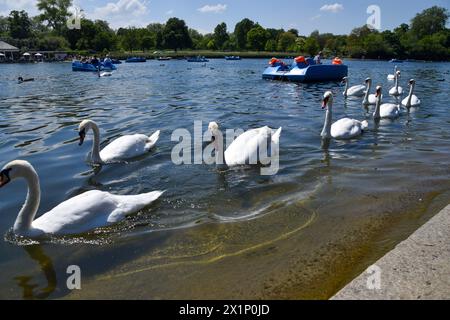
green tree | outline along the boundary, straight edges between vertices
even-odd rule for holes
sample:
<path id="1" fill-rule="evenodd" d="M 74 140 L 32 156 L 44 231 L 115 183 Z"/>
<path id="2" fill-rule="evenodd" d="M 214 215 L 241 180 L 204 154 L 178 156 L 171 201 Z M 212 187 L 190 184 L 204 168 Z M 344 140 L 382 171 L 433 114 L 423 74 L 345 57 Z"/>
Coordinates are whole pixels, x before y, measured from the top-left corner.
<path id="1" fill-rule="evenodd" d="M 445 31 L 446 27 L 446 23 L 449 17 L 449 14 L 446 8 L 435 6 L 425 10 L 418 14 L 412 19 L 411 24 L 411 32 L 418 40 L 426 36 L 430 36 L 441 31 Z"/>
<path id="2" fill-rule="evenodd" d="M 41 11 L 40 17 L 41 21 L 46 21 L 48 26 L 54 30 L 58 34 L 62 34 L 63 31 L 66 25 L 66 22 L 70 14 L 68 10 L 72 4 L 72 0 L 38 0 L 37 4 L 37 8 Z"/>
<path id="3" fill-rule="evenodd" d="M 249 19 L 246 18 L 236 24 L 234 31 L 234 35 L 236 36 L 236 40 L 238 48 L 242 50 L 247 48 L 247 35 L 250 30 L 255 26 L 255 23 Z"/>
<path id="4" fill-rule="evenodd" d="M 218 25 L 217 25 L 214 31 L 214 41 L 217 47 L 217 48 L 222 49 L 225 43 L 225 42 L 229 40 L 229 36 L 227 30 L 227 26 L 224 22 Z"/>
<path id="5" fill-rule="evenodd" d="M 152 48 L 155 48 L 156 43 L 155 39 L 152 35 L 148 34 L 142 37 L 140 42 L 143 51 L 148 50 Z"/>
<path id="6" fill-rule="evenodd" d="M 139 41 L 139 37 L 137 28 L 131 27 L 130 28 L 124 29 L 121 30 L 121 34 L 120 38 L 121 44 L 124 49 L 129 51 L 132 52 L 140 46 Z"/>
<path id="7" fill-rule="evenodd" d="M 319 50 L 319 45 L 315 37 L 308 37 L 305 42 L 303 48 L 302 52 L 303 51 L 307 53 L 312 56 L 316 54 Z"/>
<path id="8" fill-rule="evenodd" d="M 163 43 L 164 47 L 172 49 L 176 51 L 179 49 L 188 48 L 192 47 L 192 40 L 190 37 L 188 29 L 184 20 L 181 20 L 177 18 L 170 18 L 165 25 L 162 35 Z"/>
<path id="9" fill-rule="evenodd" d="M 273 52 L 277 51 L 277 45 L 278 45 L 276 40 L 272 39 L 269 39 L 266 43 L 265 47 L 265 51 Z"/>
<path id="10" fill-rule="evenodd" d="M 8 26 L 10 37 L 18 39 L 23 39 L 31 37 L 31 30 L 32 24 L 29 18 L 27 13 L 23 10 L 19 12 L 14 10 L 15 11 L 11 11 L 8 20 L 9 28 Z"/>
<path id="11" fill-rule="evenodd" d="M 247 34 L 247 44 L 250 49 L 254 49 L 255 50 L 260 51 L 264 50 L 266 42 L 267 42 L 269 36 L 265 29 L 261 26 L 258 24 L 250 30 Z"/>
<path id="12" fill-rule="evenodd" d="M 7 17 L 0 16 L 0 36 L 6 36 L 7 33 L 9 33 L 9 22 Z"/>
<path id="13" fill-rule="evenodd" d="M 278 41 L 278 45 L 277 47 L 278 51 L 282 51 L 285 52 L 289 50 L 287 49 L 292 49 L 295 44 L 295 43 L 297 36 L 290 32 L 286 32 L 282 34 L 281 34 Z"/>

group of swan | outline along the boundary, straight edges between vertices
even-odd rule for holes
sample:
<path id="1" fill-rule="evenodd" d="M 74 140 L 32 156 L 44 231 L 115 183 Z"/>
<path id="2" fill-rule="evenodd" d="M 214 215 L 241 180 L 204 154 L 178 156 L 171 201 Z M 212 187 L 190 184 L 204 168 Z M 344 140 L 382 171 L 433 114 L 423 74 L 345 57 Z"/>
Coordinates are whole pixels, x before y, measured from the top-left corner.
<path id="1" fill-rule="evenodd" d="M 14 180 L 24 178 L 28 185 L 28 192 L 25 203 L 18 215 L 13 227 L 13 232 L 17 235 L 32 238 L 36 238 L 48 235 L 57 235 L 55 236 L 78 234 L 119 222 L 127 216 L 148 206 L 159 198 L 165 192 L 157 191 L 136 195 L 114 195 L 108 192 L 96 191 L 89 191 L 62 202 L 53 209 L 34 220 L 40 204 L 40 187 L 38 174 L 29 162 L 21 160 L 17 160 L 7 163 L 0 172 L 0 188 Z M 251 159 L 256 159 L 260 163 L 266 164 L 265 159 L 257 159 L 258 152 L 263 147 L 268 148 L 267 139 L 271 140 L 273 146 L 278 146 L 282 128 L 275 130 L 265 127 L 249 130 L 241 135 L 224 151 L 218 124 L 213 122 L 208 125 L 214 141 L 217 164 L 228 167 L 247 164 Z M 82 145 L 89 130 L 93 131 L 93 145 L 91 155 L 92 162 L 96 164 L 104 164 L 133 158 L 145 154 L 155 145 L 159 138 L 160 131 L 156 132 L 149 137 L 143 134 L 125 135 L 113 141 L 100 151 L 100 134 L 98 125 L 93 120 L 83 120 L 79 126 L 79 145 Z M 225 161 L 219 163 L 220 157 Z"/>
<path id="2" fill-rule="evenodd" d="M 30 163 L 22 160 L 16 160 L 6 164 L 0 172 L 0 188 L 16 179 L 24 178 L 28 185 L 28 192 L 25 203 L 20 211 L 14 224 L 13 231 L 17 235 L 35 238 L 45 235 L 63 235 L 78 234 L 119 222 L 127 216 L 144 208 L 159 198 L 165 192 L 157 191 L 136 195 L 114 195 L 110 193 L 101 191 L 89 191 L 62 202 L 53 209 L 34 220 L 40 203 L 40 188 L 38 175 Z M 216 122 L 211 122 L 208 127 L 213 139 L 217 166 L 225 168 L 247 164 L 253 160 L 257 163 L 268 164 L 268 159 L 258 158 L 260 148 L 271 148 L 266 157 L 274 156 L 278 150 L 282 128 L 276 130 L 266 127 L 249 130 L 237 137 L 228 148 L 224 150 L 223 137 Z M 143 134 L 125 135 L 113 141 L 100 151 L 100 133 L 98 125 L 93 120 L 83 120 L 79 126 L 79 146 L 83 144 L 87 134 L 91 129 L 93 133 L 93 141 L 91 159 L 94 164 L 105 164 L 130 159 L 143 155 L 153 148 L 159 139 L 160 130 L 149 136 Z M 322 108 L 326 110 L 325 122 L 321 135 L 325 139 L 352 139 L 361 135 L 368 126 L 368 122 L 348 118 L 344 118 L 332 124 L 333 100 L 333 93 L 329 91 L 324 94 Z M 377 85 L 375 94 L 369 94 L 372 83 L 371 78 L 366 78 L 366 86 L 355 86 L 348 89 L 348 77 L 343 79 L 346 84 L 344 96 L 365 96 L 363 104 L 375 104 L 375 111 L 373 117 L 377 120 L 383 118 L 396 119 L 400 114 L 400 105 L 386 103 L 382 104 L 382 87 Z M 409 95 L 401 103 L 407 107 L 416 106 L 421 103 L 420 99 L 414 94 L 415 80 L 411 79 L 409 83 L 410 89 Z M 399 94 L 398 78 L 401 72 L 396 70 L 396 85 L 393 89 Z"/>
<path id="3" fill-rule="evenodd" d="M 363 105 L 367 106 L 371 105 L 375 105 L 377 102 L 377 98 L 375 94 L 370 94 L 372 86 L 372 79 L 368 77 L 365 81 L 366 86 L 362 85 L 359 85 L 348 88 L 348 77 L 344 77 L 343 81 L 346 85 L 343 94 L 346 98 L 351 96 L 355 97 L 359 97 L 364 96 L 363 101 Z M 416 82 L 414 79 L 411 79 L 408 84 L 410 88 L 409 94 L 406 98 L 402 100 L 401 104 L 407 108 L 420 106 L 421 101 L 414 93 Z M 394 78 L 395 78 L 395 86 L 389 90 L 389 95 L 397 98 L 403 94 L 403 88 L 399 84 L 399 80 L 401 73 L 399 70 L 396 70 Z M 381 101 L 384 96 L 380 96 Z"/>
<path id="4" fill-rule="evenodd" d="M 325 123 L 321 135 L 325 139 L 330 139 L 332 138 L 342 140 L 352 139 L 363 134 L 364 130 L 368 128 L 368 123 L 366 120 L 362 121 L 348 118 L 344 118 L 332 124 L 333 100 L 333 93 L 329 91 L 325 93 L 323 100 L 322 108 L 326 110 Z M 372 117 L 376 120 L 385 119 L 395 119 L 399 117 L 401 113 L 400 104 L 382 103 L 382 87 L 377 85 L 375 94 L 369 94 L 371 88 L 372 82 L 371 78 L 367 78 L 366 81 L 367 88 L 363 86 L 361 87 L 351 87 L 356 89 L 351 90 L 346 87 L 344 94 L 346 97 L 351 91 L 353 94 L 362 92 L 362 87 L 366 88 L 363 104 L 366 105 L 375 105 L 375 110 Z M 409 95 L 402 101 L 402 105 L 408 108 L 420 105 L 421 103 L 420 99 L 414 94 L 415 80 L 411 79 L 409 82 L 410 90 Z M 344 80 L 348 85 L 348 78 L 344 78 Z"/>

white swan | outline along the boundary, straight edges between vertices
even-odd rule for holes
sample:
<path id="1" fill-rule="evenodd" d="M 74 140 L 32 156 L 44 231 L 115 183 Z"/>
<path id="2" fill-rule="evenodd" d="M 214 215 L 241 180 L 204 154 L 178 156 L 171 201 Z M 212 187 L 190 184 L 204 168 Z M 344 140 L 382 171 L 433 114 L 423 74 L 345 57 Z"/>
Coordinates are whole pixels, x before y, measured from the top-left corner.
<path id="1" fill-rule="evenodd" d="M 144 154 L 150 150 L 155 145 L 159 138 L 160 132 L 159 130 L 149 137 L 143 134 L 127 135 L 121 137 L 108 144 L 100 153 L 100 135 L 98 126 L 93 120 L 85 120 L 80 123 L 79 128 L 80 146 L 82 145 L 87 133 L 91 129 L 93 130 L 94 136 L 92 151 L 91 155 L 93 164 L 101 164 L 134 158 Z"/>
<path id="2" fill-rule="evenodd" d="M 398 70 L 398 66 L 395 66 L 394 70 L 394 74 L 388 74 L 387 79 L 390 81 L 394 81 L 395 79 L 395 75 Z"/>
<path id="3" fill-rule="evenodd" d="M 35 220 L 34 219 L 40 203 L 40 190 L 39 177 L 31 164 L 26 161 L 20 160 L 16 160 L 5 165 L 0 173 L 0 187 L 3 187 L 11 181 L 20 178 L 24 178 L 28 185 L 28 194 L 24 205 L 18 215 L 13 228 L 13 232 L 18 235 L 33 238 L 40 237 L 46 235 L 70 235 L 83 233 L 97 228 L 106 226 L 118 222 L 127 216 L 144 208 L 159 198 L 164 192 L 158 191 L 136 195 L 114 195 L 106 192 L 98 191 L 89 191 L 65 201 Z"/>
<path id="4" fill-rule="evenodd" d="M 346 118 L 341 119 L 333 124 L 332 123 L 332 116 L 333 96 L 332 92 L 329 91 L 324 94 L 322 109 L 327 109 L 326 113 L 325 122 L 321 135 L 323 139 L 328 139 L 332 138 L 340 140 L 345 140 L 354 138 L 361 135 L 368 127 L 368 123 L 366 120 L 360 121 L 354 119 Z"/>
<path id="5" fill-rule="evenodd" d="M 227 149 L 224 153 L 223 135 L 222 135 L 216 122 L 211 122 L 208 127 L 213 136 L 216 160 L 216 165 L 220 167 L 229 167 L 250 164 L 270 164 L 272 158 L 278 155 L 280 137 L 282 129 L 274 130 L 266 126 L 261 128 L 249 130 L 237 137 Z M 267 152 L 261 152 L 263 147 Z"/>
<path id="6" fill-rule="evenodd" d="M 367 78 L 365 82 L 366 82 L 367 88 L 363 102 L 363 105 L 367 106 L 370 105 L 375 105 L 377 100 L 376 95 L 374 94 L 370 94 L 370 91 L 372 87 L 372 80 L 371 78 Z M 382 96 L 381 98 L 383 98 Z"/>
<path id="7" fill-rule="evenodd" d="M 385 119 L 395 119 L 399 117 L 400 115 L 400 106 L 395 104 L 388 103 L 384 104 L 381 104 L 382 87 L 377 85 L 376 92 L 377 101 L 374 114 L 374 119 L 377 120 L 384 118 Z"/>
<path id="8" fill-rule="evenodd" d="M 402 105 L 408 108 L 411 107 L 415 107 L 420 105 L 421 104 L 421 100 L 415 95 L 414 96 L 414 92 L 416 81 L 413 79 L 412 78 L 409 82 L 410 90 L 409 95 L 402 101 Z"/>
<path id="9" fill-rule="evenodd" d="M 344 97 L 353 96 L 363 96 L 365 93 L 366 87 L 363 85 L 359 85 L 353 86 L 349 88 L 349 84 L 348 77 L 344 77 L 342 81 L 344 84 L 345 82 L 345 89 L 343 93 Z"/>
<path id="10" fill-rule="evenodd" d="M 104 72 L 99 72 L 98 76 L 101 77 L 108 77 L 112 76 L 112 72 L 102 71 Z"/>
<path id="11" fill-rule="evenodd" d="M 398 71 L 395 74 L 395 85 L 389 92 L 390 95 L 395 97 L 399 96 L 403 94 L 403 88 L 399 86 L 399 80 L 401 73 L 402 72 Z"/>

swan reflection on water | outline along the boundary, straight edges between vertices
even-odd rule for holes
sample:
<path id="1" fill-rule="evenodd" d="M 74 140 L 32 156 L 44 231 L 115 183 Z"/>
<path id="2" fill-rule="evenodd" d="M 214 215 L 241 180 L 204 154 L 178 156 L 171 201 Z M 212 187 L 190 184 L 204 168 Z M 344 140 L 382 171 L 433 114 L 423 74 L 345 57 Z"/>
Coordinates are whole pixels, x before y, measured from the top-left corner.
<path id="1" fill-rule="evenodd" d="M 46 255 L 40 244 L 35 244 L 28 246 L 23 246 L 23 248 L 30 258 L 34 260 L 39 266 L 41 271 L 45 278 L 47 282 L 47 286 L 43 288 L 39 288 L 39 285 L 33 281 L 35 277 L 28 275 L 21 275 L 14 278 L 17 282 L 18 286 L 23 289 L 23 299 L 31 300 L 38 299 L 45 299 L 49 297 L 55 290 L 57 286 L 57 280 L 56 273 L 54 268 L 53 263 L 49 256 Z"/>

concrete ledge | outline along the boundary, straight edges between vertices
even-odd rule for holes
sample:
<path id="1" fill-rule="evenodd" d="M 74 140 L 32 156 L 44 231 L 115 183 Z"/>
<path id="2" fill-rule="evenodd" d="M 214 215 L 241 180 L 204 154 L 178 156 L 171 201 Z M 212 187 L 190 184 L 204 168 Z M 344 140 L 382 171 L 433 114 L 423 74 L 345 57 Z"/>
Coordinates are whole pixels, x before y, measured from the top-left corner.
<path id="1" fill-rule="evenodd" d="M 334 296 L 331 300 L 391 300 L 434 299 L 445 300 L 450 299 L 450 204 L 407 239 L 375 263 L 375 267 L 359 276 Z M 377 284 L 381 284 L 378 289 L 373 289 Z"/>

